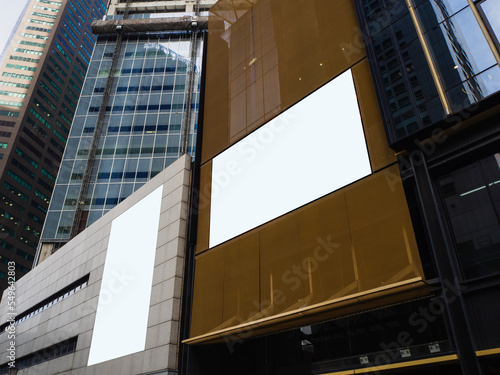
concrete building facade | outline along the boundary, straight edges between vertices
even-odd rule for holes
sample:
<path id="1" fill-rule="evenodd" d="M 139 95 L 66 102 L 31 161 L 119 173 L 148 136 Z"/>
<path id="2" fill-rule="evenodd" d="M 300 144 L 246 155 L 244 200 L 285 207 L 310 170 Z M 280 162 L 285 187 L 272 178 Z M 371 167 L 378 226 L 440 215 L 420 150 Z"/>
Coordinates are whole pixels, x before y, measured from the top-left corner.
<path id="1" fill-rule="evenodd" d="M 16 284 L 15 328 L 16 366 L 23 374 L 144 374 L 177 374 L 177 356 L 179 341 L 179 327 L 190 180 L 191 157 L 185 155 L 171 165 L 51 256 Z M 7 350 L 10 340 L 5 328 L 11 324 L 7 319 L 11 316 L 6 293 L 0 305 L 2 332 L 0 336 L 2 351 Z M 7 374 L 8 368 L 6 357 L 2 355 L 0 374 Z M 141 236 L 147 234 L 149 241 Z M 109 331 L 114 326 L 117 330 Z"/>

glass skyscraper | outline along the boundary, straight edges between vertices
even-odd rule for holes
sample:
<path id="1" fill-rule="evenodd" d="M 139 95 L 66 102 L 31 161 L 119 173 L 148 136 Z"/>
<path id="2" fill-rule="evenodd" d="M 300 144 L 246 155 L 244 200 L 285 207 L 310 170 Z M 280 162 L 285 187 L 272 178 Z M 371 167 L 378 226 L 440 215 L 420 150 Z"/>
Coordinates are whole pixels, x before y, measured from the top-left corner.
<path id="1" fill-rule="evenodd" d="M 41 261 L 65 243 L 73 236 L 90 225 L 184 153 L 194 154 L 203 40 L 201 31 L 189 22 L 184 30 L 168 30 L 169 26 L 179 20 L 182 14 L 169 12 L 166 8 L 159 8 L 158 13 L 148 14 L 138 10 L 128 9 L 128 14 L 108 15 L 104 25 L 122 18 L 125 29 L 99 35 L 89 68 L 57 180 L 41 239 Z M 165 23 L 165 30 L 149 31 L 144 20 L 150 20 L 157 24 L 159 18 Z M 132 33 L 126 26 L 137 23 L 144 25 Z"/>
<path id="2" fill-rule="evenodd" d="M 407 7 L 400 2 L 396 2 L 388 7 L 389 17 L 383 10 L 384 5 L 381 0 L 360 1 L 360 6 L 367 19 L 365 36 L 377 66 L 377 79 L 379 83 L 387 117 L 386 126 L 391 138 L 391 143 L 395 143 L 416 132 L 493 94 L 500 90 L 500 59 L 498 37 L 500 30 L 498 8 L 493 9 L 492 0 L 476 1 L 477 6 L 471 7 L 467 0 L 450 1 L 446 0 L 416 1 L 414 7 L 414 16 L 419 28 L 418 34 Z M 432 70 L 428 65 L 432 61 Z"/>
<path id="3" fill-rule="evenodd" d="M 31 268 L 58 171 L 96 38 L 90 27 L 92 20 L 99 19 L 106 13 L 107 0 L 30 0 L 11 37 L 9 46 L 4 50 L 3 61 L 0 66 L 0 290 L 7 285 L 7 264 L 15 261 L 18 279 Z"/>

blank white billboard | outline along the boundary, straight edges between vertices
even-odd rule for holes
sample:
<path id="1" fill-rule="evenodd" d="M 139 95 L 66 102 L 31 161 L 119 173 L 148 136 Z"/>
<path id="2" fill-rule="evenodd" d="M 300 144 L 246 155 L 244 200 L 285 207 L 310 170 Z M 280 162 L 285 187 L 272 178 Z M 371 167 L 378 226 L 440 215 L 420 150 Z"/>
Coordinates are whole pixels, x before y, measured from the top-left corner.
<path id="1" fill-rule="evenodd" d="M 145 350 L 147 326 L 152 285 L 162 194 L 164 188 L 160 187 L 119 216 L 112 223 L 108 247 L 104 266 L 103 275 L 88 362 L 88 366 Z"/>
<path id="2" fill-rule="evenodd" d="M 220 154 L 213 159 L 212 170 L 212 186 L 209 247 L 215 246 L 366 176 L 372 173 L 351 71 L 349 70 L 339 76 Z"/>

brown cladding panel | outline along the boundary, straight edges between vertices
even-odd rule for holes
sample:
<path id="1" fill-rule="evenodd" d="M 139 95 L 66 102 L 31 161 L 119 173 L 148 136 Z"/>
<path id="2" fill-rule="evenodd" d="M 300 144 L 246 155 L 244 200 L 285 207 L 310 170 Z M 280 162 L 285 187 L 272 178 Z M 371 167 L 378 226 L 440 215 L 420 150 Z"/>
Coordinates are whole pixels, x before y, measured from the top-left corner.
<path id="1" fill-rule="evenodd" d="M 191 321 L 191 335 L 194 336 L 208 332 L 221 325 L 223 320 L 224 282 L 224 252 L 218 249 L 204 254 L 196 256 L 196 269 L 194 285 L 193 306 Z"/>
<path id="2" fill-rule="evenodd" d="M 309 286 L 308 291 L 311 295 L 310 305 L 358 292 L 358 286 L 356 280 L 356 275 L 351 248 L 351 242 L 345 197 L 343 193 L 337 192 L 308 205 L 307 209 L 303 209 L 298 213 L 300 224 L 300 240 L 302 251 L 302 268 L 310 271 L 310 277 L 306 282 Z"/>
<path id="3" fill-rule="evenodd" d="M 266 225 L 259 231 L 260 239 L 261 312 L 265 317 L 294 309 L 309 302 L 302 299 L 307 298 L 307 283 L 308 275 L 302 269 L 302 257 L 300 243 L 300 225 L 297 215 L 292 215 L 275 220 L 271 226 Z M 294 272 L 298 273 L 300 280 L 297 284 L 291 283 L 289 276 Z"/>
<path id="4" fill-rule="evenodd" d="M 228 76 L 227 72 L 228 68 L 228 55 L 227 44 L 225 40 L 221 39 L 218 35 L 223 31 L 224 23 L 218 19 L 210 16 L 210 21 L 211 33 L 207 41 L 209 52 L 207 55 L 206 93 L 205 97 L 204 118 L 203 139 L 202 156 L 202 161 L 205 162 L 227 147 L 228 92 L 227 88 Z"/>
<path id="5" fill-rule="evenodd" d="M 340 307 L 356 294 L 369 294 L 363 299 L 369 299 L 381 295 L 371 291 L 393 287 L 394 303 L 408 298 L 405 293 L 399 293 L 398 283 L 405 287 L 414 280 L 421 278 L 423 274 L 412 226 L 397 166 L 392 166 L 268 223 L 212 249 L 201 255 L 204 262 L 196 264 L 196 277 L 194 310 L 199 309 L 197 316 L 201 317 L 207 303 L 207 316 L 212 316 L 214 309 L 223 316 L 222 321 L 217 320 L 214 325 L 201 324 L 206 330 L 193 330 L 192 336 L 225 329 L 264 318 L 273 318 L 280 314 L 294 314 L 301 309 L 319 304 L 336 316 L 334 311 L 344 311 Z M 212 302 L 200 302 L 198 298 L 206 300 L 207 286 L 201 283 L 199 274 L 205 277 L 213 276 L 219 285 L 223 276 L 224 296 L 220 297 L 220 292 L 212 292 L 221 304 L 220 310 L 215 309 Z M 316 321 L 314 314 L 309 314 L 308 323 Z M 260 315 L 252 313 L 260 303 Z M 257 285 L 260 289 L 260 300 L 257 300 Z M 349 306 L 348 312 L 361 311 Z M 209 262 L 205 260 L 213 256 L 216 260 Z M 328 307 L 329 300 L 333 305 Z"/>
<path id="6" fill-rule="evenodd" d="M 231 245 L 221 246 L 224 252 L 224 295 L 223 318 L 224 324 L 241 324 L 249 319 L 254 320 L 259 311 L 259 249 L 258 232 L 243 236 L 234 246 Z"/>
<path id="7" fill-rule="evenodd" d="M 397 165 L 395 165 L 360 181 L 345 189 L 345 194 L 354 253 L 359 274 L 360 290 L 367 290 L 384 286 L 406 279 L 423 275 L 412 225 Z"/>
<path id="8" fill-rule="evenodd" d="M 284 319 L 278 328 L 291 328 L 299 319 L 302 325 L 388 302 L 371 302 L 382 294 L 394 303 L 411 297 L 422 270 L 399 173 L 396 166 L 386 167 L 395 161 L 394 153 L 388 149 L 353 5 L 351 0 L 294 2 L 283 0 L 261 0 L 249 11 L 249 2 L 239 0 L 236 4 L 223 0 L 213 7 L 208 45 L 207 90 L 201 178 L 202 197 L 210 196 L 211 174 L 211 159 L 230 145 L 330 80 L 351 67 L 355 84 L 372 167 L 376 173 L 211 249 L 202 254 L 209 247 L 210 204 L 200 204 L 195 285 L 191 337 L 246 324 L 271 325 L 258 319 Z M 305 309 L 313 306 L 320 315 Z M 365 302 L 351 304 L 353 300 Z"/>
<path id="9" fill-rule="evenodd" d="M 352 67 L 352 72 L 357 94 L 360 111 L 372 168 L 373 172 L 379 170 L 397 161 L 395 153 L 387 144 L 387 139 L 384 130 L 383 122 L 380 113 L 374 85 L 369 66 L 368 59 L 364 59 Z"/>
<path id="10" fill-rule="evenodd" d="M 249 10 L 250 2 L 235 2 L 222 0 L 212 7 L 209 24 L 206 92 L 204 127 L 202 163 L 207 161 L 252 131 L 346 70 L 365 57 L 353 3 L 349 0 L 338 0 L 334 1 L 312 0 L 306 2 L 282 0 L 260 0 Z"/>
<path id="11" fill-rule="evenodd" d="M 278 52 L 278 65 L 282 108 L 287 108 L 300 100 L 309 93 L 315 90 L 348 69 L 358 61 L 365 57 L 365 51 L 363 46 L 353 3 L 352 1 L 327 1 L 321 0 L 292 2 L 284 0 L 272 2 L 275 22 L 276 41 Z"/>
<path id="12" fill-rule="evenodd" d="M 210 211 L 211 193 L 212 161 L 211 160 L 209 162 L 201 166 L 200 177 L 200 187 L 198 203 L 198 225 L 196 253 L 200 253 L 209 248 Z"/>

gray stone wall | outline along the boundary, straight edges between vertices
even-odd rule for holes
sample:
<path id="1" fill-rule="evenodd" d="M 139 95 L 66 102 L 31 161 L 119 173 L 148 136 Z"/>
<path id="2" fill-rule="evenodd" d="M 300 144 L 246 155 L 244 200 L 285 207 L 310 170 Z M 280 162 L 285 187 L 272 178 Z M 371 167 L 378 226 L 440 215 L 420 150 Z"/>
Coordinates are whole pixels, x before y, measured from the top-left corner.
<path id="1" fill-rule="evenodd" d="M 160 371 L 164 373 L 177 370 L 177 358 L 179 339 L 179 324 L 186 238 L 191 159 L 186 154 L 171 165 L 34 269 L 16 283 L 16 313 L 22 313 L 89 273 L 89 285 L 20 323 L 16 327 L 16 357 L 19 358 L 78 335 L 76 352 L 21 370 L 19 375 L 34 374 L 139 374 Z M 163 189 L 151 295 L 145 347 L 143 351 L 87 367 L 103 272 L 112 221 L 161 185 Z M 0 365 L 7 363 L 7 352 L 9 340 L 5 331 L 0 336 Z M 7 321 L 8 306 L 5 292 L 0 305 L 0 325 Z M 129 321 L 123 330 L 134 330 L 135 321 Z M 128 280 L 117 278 L 118 285 Z"/>

